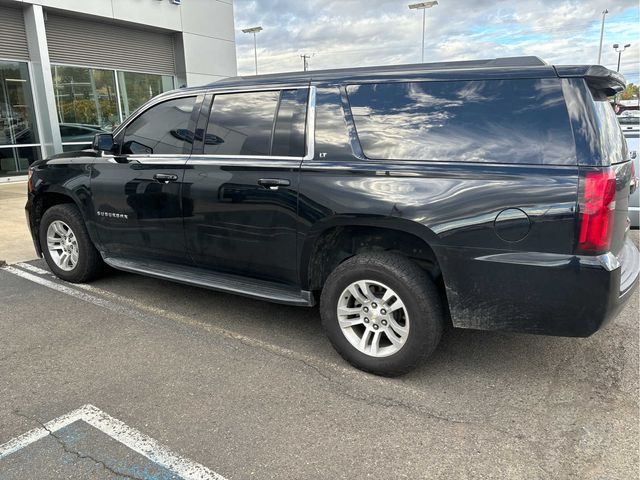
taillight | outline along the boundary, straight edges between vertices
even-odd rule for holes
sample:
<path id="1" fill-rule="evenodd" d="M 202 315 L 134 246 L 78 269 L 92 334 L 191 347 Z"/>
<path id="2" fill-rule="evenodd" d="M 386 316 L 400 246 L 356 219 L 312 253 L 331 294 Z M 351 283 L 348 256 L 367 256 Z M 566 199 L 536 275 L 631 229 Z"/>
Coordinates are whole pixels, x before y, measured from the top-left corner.
<path id="1" fill-rule="evenodd" d="M 612 235 L 615 205 L 616 183 L 615 171 L 609 169 L 599 172 L 587 172 L 584 178 L 583 196 L 580 215 L 580 230 L 577 250 L 582 253 L 600 253 L 608 251 Z"/>

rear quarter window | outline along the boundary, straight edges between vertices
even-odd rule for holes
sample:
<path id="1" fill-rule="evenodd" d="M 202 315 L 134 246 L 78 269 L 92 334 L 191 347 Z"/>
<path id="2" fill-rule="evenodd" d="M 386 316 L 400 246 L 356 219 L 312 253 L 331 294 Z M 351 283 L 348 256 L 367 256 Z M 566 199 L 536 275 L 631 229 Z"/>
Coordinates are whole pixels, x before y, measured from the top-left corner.
<path id="1" fill-rule="evenodd" d="M 576 165 L 575 147 L 568 115 L 559 79 L 523 79 L 508 80 L 390 83 L 351 85 L 346 88 L 357 132 L 365 155 L 372 159 L 384 159 L 521 164 Z"/>
<path id="2" fill-rule="evenodd" d="M 594 109 L 602 154 L 602 158 L 609 164 L 614 164 L 626 161 L 628 153 L 626 143 L 616 115 L 606 96 L 596 94 L 594 97 Z"/>

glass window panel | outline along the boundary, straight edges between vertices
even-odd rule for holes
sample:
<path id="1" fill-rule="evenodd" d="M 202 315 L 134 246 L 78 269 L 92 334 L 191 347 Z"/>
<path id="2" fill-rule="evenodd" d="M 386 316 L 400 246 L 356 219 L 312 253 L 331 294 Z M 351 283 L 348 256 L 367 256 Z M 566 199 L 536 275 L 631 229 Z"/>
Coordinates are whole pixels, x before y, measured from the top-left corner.
<path id="1" fill-rule="evenodd" d="M 279 107 L 274 132 L 273 142 L 271 154 L 275 156 L 289 156 L 302 157 L 305 153 L 305 124 L 308 93 L 308 89 L 299 89 L 295 90 L 285 90 L 281 92 Z"/>
<path id="2" fill-rule="evenodd" d="M 35 161 L 40 159 L 40 147 L 11 147 L 9 148 L 0 148 L 0 177 L 4 176 L 21 175 L 26 174 L 29 165 Z"/>
<path id="3" fill-rule="evenodd" d="M 208 125 L 204 151 L 208 154 L 235 155 L 270 155 L 271 137 L 273 122 L 279 95 L 277 91 L 232 94 L 223 94 L 215 96 Z"/>
<path id="4" fill-rule="evenodd" d="M 132 113 L 139 107 L 152 98 L 159 94 L 174 89 L 174 83 L 173 76 L 167 75 L 149 74 L 118 71 L 118 78 L 121 97 L 121 106 L 124 119 Z"/>
<path id="5" fill-rule="evenodd" d="M 353 155 L 350 140 L 349 133 L 342 106 L 341 94 L 338 87 L 324 87 L 317 89 L 316 98 L 315 143 L 315 147 L 316 151 L 325 154 L 325 158 L 332 159 L 342 156 Z"/>
<path id="6" fill-rule="evenodd" d="M 29 144 L 39 143 L 37 132 L 27 64 L 20 62 L 0 62 L 0 145 Z"/>
<path id="7" fill-rule="evenodd" d="M 463 162 L 486 162 L 532 164 L 575 164 L 575 148 L 560 82 L 556 79 L 514 80 L 460 81 L 372 84 L 349 86 L 348 91 L 350 103 L 359 138 L 365 153 L 369 158 L 380 159 L 433 160 Z"/>
<path id="8" fill-rule="evenodd" d="M 110 132 L 119 122 L 119 116 L 114 72 L 110 70 L 102 70 L 78 67 L 58 66 L 53 66 L 53 79 L 55 96 L 61 135 L 63 143 L 86 141 L 89 145 L 96 133 Z M 82 144 L 73 149 L 83 149 Z"/>
<path id="9" fill-rule="evenodd" d="M 138 117 L 126 128 L 122 148 L 122 154 L 182 154 L 185 146 L 185 139 L 189 138 L 188 131 L 189 123 L 196 97 L 188 97 L 171 100 L 161 103 L 147 110 Z"/>
<path id="10" fill-rule="evenodd" d="M 594 98 L 594 108 L 598 125 L 603 158 L 607 158 L 611 164 L 623 162 L 627 159 L 627 147 L 620 125 L 617 120 L 615 113 L 609 102 L 607 97 L 603 96 L 598 98 Z"/>

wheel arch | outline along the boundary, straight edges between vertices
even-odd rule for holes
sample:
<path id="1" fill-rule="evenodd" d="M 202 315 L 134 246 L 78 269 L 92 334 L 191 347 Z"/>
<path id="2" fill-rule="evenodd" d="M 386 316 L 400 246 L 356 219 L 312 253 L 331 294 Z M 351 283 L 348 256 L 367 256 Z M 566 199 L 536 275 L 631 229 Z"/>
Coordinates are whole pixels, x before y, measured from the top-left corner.
<path id="1" fill-rule="evenodd" d="M 42 257 L 42 250 L 40 244 L 40 224 L 42 217 L 47 210 L 54 206 L 64 204 L 71 204 L 76 206 L 84 219 L 84 214 L 81 201 L 71 191 L 67 190 L 50 189 L 45 191 L 33 193 L 33 197 L 29 200 L 30 205 L 29 212 L 29 221 L 34 243 L 38 256 Z"/>
<path id="2" fill-rule="evenodd" d="M 437 235 L 429 228 L 416 222 L 400 218 L 369 216 L 362 217 L 344 216 L 338 216 L 316 223 L 307 236 L 301 249 L 300 262 L 300 280 L 304 289 L 313 290 L 320 290 L 329 273 L 341 263 L 357 253 L 385 250 L 401 253 L 414 260 L 435 279 L 441 280 L 440 260 L 437 253 L 439 241 Z"/>

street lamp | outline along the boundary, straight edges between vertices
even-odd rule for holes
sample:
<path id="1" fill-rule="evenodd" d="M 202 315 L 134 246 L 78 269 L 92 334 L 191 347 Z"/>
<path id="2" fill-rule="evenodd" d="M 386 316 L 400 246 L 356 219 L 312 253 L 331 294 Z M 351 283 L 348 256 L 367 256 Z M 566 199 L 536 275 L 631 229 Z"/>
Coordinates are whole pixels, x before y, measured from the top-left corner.
<path id="1" fill-rule="evenodd" d="M 604 29 L 606 13 L 607 14 L 609 13 L 608 9 L 606 9 L 602 11 L 602 20 L 600 36 L 600 40 L 599 47 L 597 64 L 599 65 L 601 64 L 601 60 L 603 41 Z"/>
<path id="2" fill-rule="evenodd" d="M 425 36 L 425 27 L 426 13 L 426 9 L 431 8 L 438 5 L 438 1 L 430 1 L 426 2 L 418 3 L 408 5 L 409 9 L 423 10 L 422 33 L 422 46 L 421 63 L 424 63 Z"/>
<path id="3" fill-rule="evenodd" d="M 613 44 L 614 52 L 615 50 L 618 54 L 617 72 L 621 71 L 620 70 L 621 58 L 622 52 L 624 52 L 627 48 L 631 46 L 631 44 L 627 44 L 625 45 L 621 48 L 619 48 L 619 44 L 615 43 L 617 44 Z"/>
<path id="4" fill-rule="evenodd" d="M 255 73 L 257 76 L 258 72 L 257 53 L 257 45 L 256 34 L 264 29 L 260 26 L 256 26 L 256 27 L 247 28 L 242 30 L 243 33 L 253 33 L 254 39 L 254 49 L 255 69 Z"/>

